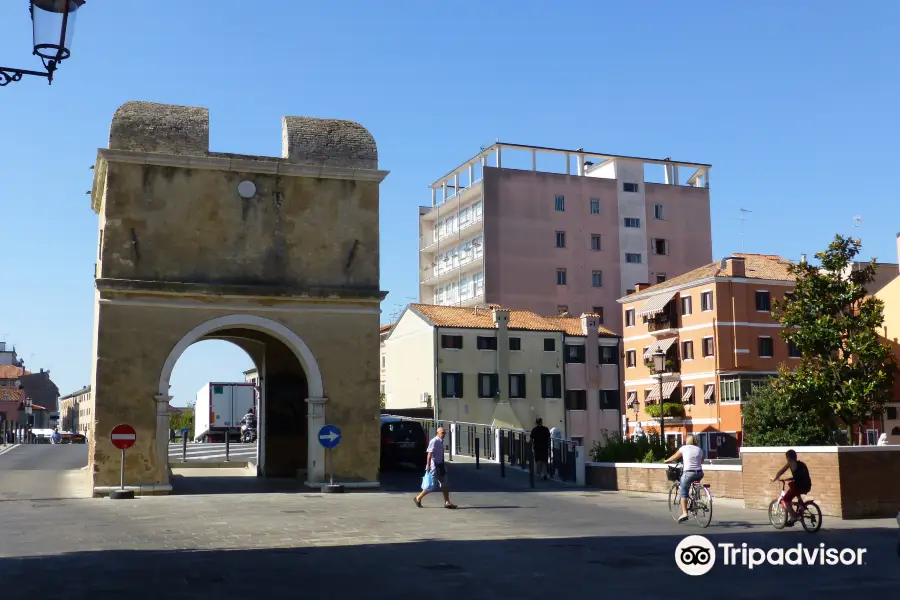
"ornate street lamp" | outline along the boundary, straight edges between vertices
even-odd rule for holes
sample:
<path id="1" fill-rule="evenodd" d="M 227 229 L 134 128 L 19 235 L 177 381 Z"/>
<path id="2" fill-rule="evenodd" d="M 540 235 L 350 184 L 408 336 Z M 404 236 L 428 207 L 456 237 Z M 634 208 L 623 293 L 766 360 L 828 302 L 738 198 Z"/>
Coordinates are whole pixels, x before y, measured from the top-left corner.
<path id="1" fill-rule="evenodd" d="M 72 40 L 77 11 L 85 4 L 85 0 L 29 0 L 29 8 L 33 25 L 33 54 L 40 57 L 45 67 L 45 71 L 37 71 L 0 67 L 0 88 L 12 82 L 21 80 L 24 75 L 46 77 L 51 85 L 55 70 L 62 61 L 70 57 Z"/>
<path id="2" fill-rule="evenodd" d="M 665 366 L 666 354 L 658 347 L 652 356 L 653 359 L 654 371 L 658 379 L 659 389 L 659 395 L 660 415 L 659 419 L 660 427 L 660 438 L 664 445 L 668 447 L 666 442 L 665 433 L 665 417 L 664 410 L 663 387 L 663 378 L 665 370 Z"/>

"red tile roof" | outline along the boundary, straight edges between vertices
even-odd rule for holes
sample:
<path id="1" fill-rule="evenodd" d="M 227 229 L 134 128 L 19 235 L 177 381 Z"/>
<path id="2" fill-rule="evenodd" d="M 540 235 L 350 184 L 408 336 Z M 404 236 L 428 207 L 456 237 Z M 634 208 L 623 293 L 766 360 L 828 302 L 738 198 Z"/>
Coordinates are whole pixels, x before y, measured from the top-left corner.
<path id="1" fill-rule="evenodd" d="M 23 368 L 18 366 L 12 365 L 0 365 L 0 379 L 14 379 L 21 376 L 26 375 L 30 375 L 31 373 Z"/>
<path id="2" fill-rule="evenodd" d="M 450 306 L 444 306 L 425 304 L 410 304 L 410 307 L 439 327 L 471 328 L 476 329 L 496 329 L 493 319 L 492 308 L 503 309 L 497 305 L 491 305 L 484 307 L 471 308 Z M 508 309 L 504 309 L 509 311 L 509 329 L 514 330 L 545 331 L 561 331 L 570 336 L 583 336 L 580 317 L 558 316 L 544 317 L 530 311 Z M 616 337 L 614 333 L 602 327 L 598 327 L 598 335 Z"/>
<path id="3" fill-rule="evenodd" d="M 390 323 L 392 324 L 384 325 L 380 326 L 380 333 L 384 333 L 392 329 L 396 323 Z"/>
<path id="4" fill-rule="evenodd" d="M 21 402 L 24 397 L 24 391 L 16 388 L 0 388 L 0 401 L 16 401 Z"/>
<path id="5" fill-rule="evenodd" d="M 744 259 L 745 267 L 745 278 L 795 282 L 795 278 L 789 271 L 792 262 L 777 255 L 737 253 L 732 256 Z M 626 300 L 629 296 L 642 296 L 667 289 L 686 286 L 691 283 L 715 277 L 728 277 L 726 270 L 721 268 L 721 261 L 716 261 L 655 285 L 643 289 L 625 297 Z"/>

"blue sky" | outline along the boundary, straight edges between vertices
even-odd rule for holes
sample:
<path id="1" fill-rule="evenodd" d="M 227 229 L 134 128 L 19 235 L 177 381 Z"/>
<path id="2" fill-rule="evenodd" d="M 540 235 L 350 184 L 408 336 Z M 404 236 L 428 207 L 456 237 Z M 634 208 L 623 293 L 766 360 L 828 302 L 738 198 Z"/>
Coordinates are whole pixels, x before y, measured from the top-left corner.
<path id="1" fill-rule="evenodd" d="M 280 120 L 283 115 L 348 118 L 368 126 L 379 144 L 381 167 L 391 171 L 381 188 L 382 288 L 391 291 L 383 307 L 385 323 L 394 307 L 417 295 L 417 205 L 431 201 L 426 185 L 494 140 L 711 163 L 713 242 L 716 258 L 740 249 L 739 208 L 752 209 L 745 227 L 747 252 L 777 253 L 792 259 L 822 249 L 836 232 L 853 232 L 853 215 L 861 215 L 864 254 L 895 262 L 897 187 L 900 83 L 898 79 L 900 4 L 889 2 L 744 3 L 720 2 L 617 2 L 461 1 L 444 4 L 406 1 L 192 0 L 89 0 L 78 17 L 72 58 L 62 65 L 52 86 L 35 77 L 0 89 L 0 160 L 5 292 L 0 300 L 0 338 L 15 344 L 30 368 L 50 368 L 64 395 L 90 381 L 93 281 L 98 226 L 87 197 L 97 148 L 107 145 L 110 118 L 119 105 L 132 99 L 209 107 L 212 150 L 280 156 Z M 176 366 L 172 389 L 176 404 L 184 404 L 207 380 L 236 380 L 251 361 L 239 350 L 224 342 L 204 342 L 189 349 Z M 0 65 L 35 69 L 26 0 L 0 2 Z"/>

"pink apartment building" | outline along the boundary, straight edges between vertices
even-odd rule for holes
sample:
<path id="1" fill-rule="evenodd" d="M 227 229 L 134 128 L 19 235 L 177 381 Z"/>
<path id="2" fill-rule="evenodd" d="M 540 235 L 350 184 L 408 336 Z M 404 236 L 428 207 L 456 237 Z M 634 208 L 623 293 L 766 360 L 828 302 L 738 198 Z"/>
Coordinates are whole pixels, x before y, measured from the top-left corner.
<path id="1" fill-rule="evenodd" d="M 638 283 L 659 282 L 712 262 L 709 186 L 710 165 L 659 159 L 652 159 L 502 143 L 497 143 L 483 150 L 432 184 L 432 205 L 419 207 L 420 241 L 420 302 L 461 306 L 492 304 L 544 314 L 599 314 L 603 325 L 620 335 L 622 326 L 617 300 L 632 291 Z M 557 169 L 542 169 L 556 162 Z"/>

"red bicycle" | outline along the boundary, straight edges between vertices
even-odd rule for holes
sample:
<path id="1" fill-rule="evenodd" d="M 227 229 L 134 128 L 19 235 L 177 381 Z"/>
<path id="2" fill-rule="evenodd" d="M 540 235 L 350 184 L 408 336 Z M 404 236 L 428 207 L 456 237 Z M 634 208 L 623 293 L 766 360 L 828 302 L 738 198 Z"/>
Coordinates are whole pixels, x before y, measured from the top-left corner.
<path id="1" fill-rule="evenodd" d="M 817 504 L 811 500 L 803 500 L 801 495 L 797 494 L 792 503 L 794 511 L 806 532 L 815 533 L 822 527 L 822 513 Z M 782 529 L 788 524 L 789 514 L 787 504 L 784 499 L 787 491 L 785 484 L 793 478 L 779 479 L 782 484 L 782 490 L 779 498 L 770 503 L 768 511 L 770 523 L 777 529 Z"/>

